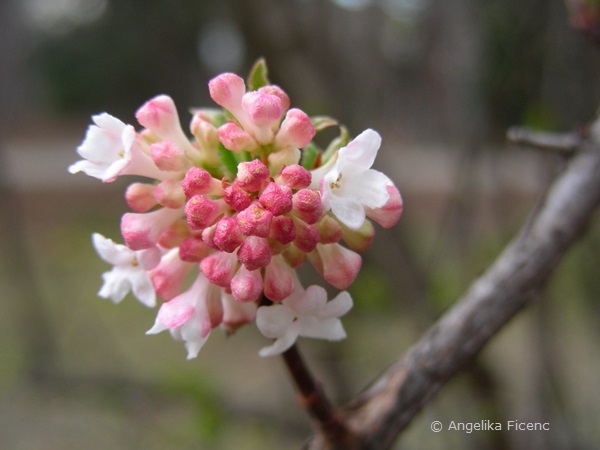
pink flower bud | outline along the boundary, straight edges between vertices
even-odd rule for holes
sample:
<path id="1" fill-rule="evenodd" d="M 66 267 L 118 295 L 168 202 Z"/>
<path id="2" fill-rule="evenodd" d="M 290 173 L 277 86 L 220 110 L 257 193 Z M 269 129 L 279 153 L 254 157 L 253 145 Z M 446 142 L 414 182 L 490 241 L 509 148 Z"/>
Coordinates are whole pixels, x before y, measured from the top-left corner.
<path id="1" fill-rule="evenodd" d="M 152 159 L 159 169 L 165 171 L 181 171 L 186 169 L 189 165 L 189 160 L 183 151 L 175 144 L 169 141 L 161 141 L 151 145 L 149 149 Z"/>
<path id="2" fill-rule="evenodd" d="M 158 266 L 149 272 L 152 284 L 158 296 L 166 301 L 170 300 L 181 293 L 184 282 L 187 276 L 195 265 L 181 260 L 177 249 L 173 249 L 164 256 Z"/>
<path id="3" fill-rule="evenodd" d="M 221 324 L 224 312 L 221 300 L 221 294 L 220 289 L 214 289 L 214 286 L 209 286 L 207 294 L 205 297 L 200 299 L 197 306 L 202 329 L 201 334 L 202 337 L 207 337 L 211 330 Z"/>
<path id="4" fill-rule="evenodd" d="M 311 183 L 311 173 L 306 169 L 298 164 L 293 164 L 283 168 L 281 172 L 280 177 L 282 183 L 295 190 L 309 187 Z"/>
<path id="5" fill-rule="evenodd" d="M 241 230 L 245 235 L 249 236 L 268 237 L 270 232 L 271 224 L 274 215 L 271 212 L 264 209 L 257 203 L 253 203 L 243 211 L 237 214 L 237 221 Z"/>
<path id="6" fill-rule="evenodd" d="M 290 188 L 286 186 L 278 184 L 274 182 L 269 182 L 259 197 L 259 201 L 263 207 L 267 209 L 276 216 L 290 212 L 292 209 L 293 204 L 292 197 L 292 192 Z"/>
<path id="7" fill-rule="evenodd" d="M 287 297 L 292 293 L 295 283 L 294 270 L 288 265 L 283 257 L 279 255 L 272 257 L 271 264 L 268 265 L 265 270 L 264 283 L 264 295 L 272 301 L 281 301 Z"/>
<path id="8" fill-rule="evenodd" d="M 171 135 L 174 129 L 178 129 L 180 127 L 178 115 L 174 102 L 168 95 L 159 95 L 150 100 L 140 107 L 135 114 L 136 118 L 141 125 L 149 129 L 160 137 L 165 137 Z"/>
<path id="9" fill-rule="evenodd" d="M 223 200 L 212 200 L 203 195 L 195 195 L 189 199 L 185 206 L 185 214 L 188 225 L 193 232 L 198 231 L 211 225 L 224 213 L 227 207 Z"/>
<path id="10" fill-rule="evenodd" d="M 189 262 L 199 262 L 205 258 L 211 251 L 211 249 L 205 245 L 201 239 L 194 237 L 189 237 L 182 242 L 179 247 L 179 256 L 181 260 Z"/>
<path id="11" fill-rule="evenodd" d="M 236 182 L 241 188 L 250 192 L 255 192 L 260 189 L 265 181 L 269 179 L 270 175 L 269 170 L 260 160 L 256 159 L 249 162 L 242 162 L 238 164 L 238 168 Z"/>
<path id="12" fill-rule="evenodd" d="M 238 262 L 235 255 L 233 254 L 222 252 L 216 252 L 204 258 L 200 263 L 200 271 L 208 278 L 210 282 L 220 287 L 229 288 L 232 279 L 238 267 Z"/>
<path id="13" fill-rule="evenodd" d="M 309 224 L 313 224 L 319 221 L 323 215 L 324 210 L 322 204 L 320 192 L 316 190 L 306 189 L 300 189 L 293 197 L 293 207 L 294 215 Z"/>
<path id="14" fill-rule="evenodd" d="M 294 241 L 294 244 L 296 247 L 304 252 L 309 253 L 313 251 L 319 242 L 320 237 L 318 227 L 313 224 L 307 224 L 299 219 L 294 221 L 296 228 L 296 237 Z"/>
<path id="15" fill-rule="evenodd" d="M 236 219 L 232 217 L 224 217 L 217 222 L 213 239 L 214 244 L 220 249 L 228 253 L 233 252 L 244 240 L 244 236 L 240 228 Z"/>
<path id="16" fill-rule="evenodd" d="M 352 283 L 360 270 L 362 262 L 360 255 L 338 244 L 318 244 L 316 252 L 313 252 L 308 255 L 309 259 L 317 271 L 323 276 L 325 280 L 338 289 L 343 290 L 347 289 Z"/>
<path id="17" fill-rule="evenodd" d="M 254 123 L 259 127 L 268 127 L 280 119 L 284 112 L 282 101 L 278 96 L 266 93 L 266 92 L 255 91 L 246 93 L 242 98 L 242 107 Z"/>
<path id="18" fill-rule="evenodd" d="M 253 198 L 248 192 L 241 188 L 237 182 L 233 184 L 226 187 L 224 191 L 224 201 L 234 210 L 239 212 L 244 210 L 249 207 L 253 200 Z"/>
<path id="19" fill-rule="evenodd" d="M 223 73 L 214 78 L 209 81 L 209 89 L 210 95 L 214 102 L 220 106 L 232 112 L 238 108 L 241 104 L 242 98 L 246 91 L 245 84 L 242 78 L 237 75 L 230 73 Z"/>
<path id="20" fill-rule="evenodd" d="M 300 150 L 294 147 L 286 147 L 268 155 L 268 159 L 270 170 L 274 173 L 279 173 L 284 167 L 292 165 L 299 163 L 301 156 Z"/>
<path id="21" fill-rule="evenodd" d="M 161 233 L 157 242 L 161 247 L 169 249 L 179 246 L 184 240 L 190 236 L 189 228 L 188 228 L 186 220 L 182 218 L 175 221 L 171 224 Z"/>
<path id="22" fill-rule="evenodd" d="M 251 136 L 238 125 L 235 123 L 230 121 L 219 127 L 217 131 L 219 139 L 228 150 L 235 152 L 247 151 L 252 152 L 258 149 L 258 144 Z"/>
<path id="23" fill-rule="evenodd" d="M 143 183 L 133 183 L 126 189 L 125 198 L 128 205 L 133 211 L 140 213 L 147 212 L 158 204 L 152 193 L 155 185 Z"/>
<path id="24" fill-rule="evenodd" d="M 271 260 L 271 254 L 267 240 L 263 238 L 255 236 L 249 236 L 241 245 L 237 253 L 238 260 L 245 266 L 247 270 L 252 271 L 267 266 Z"/>
<path id="25" fill-rule="evenodd" d="M 160 205 L 170 208 L 181 208 L 185 203 L 186 198 L 180 182 L 172 179 L 166 179 L 155 186 L 152 192 L 153 196 Z"/>
<path id="26" fill-rule="evenodd" d="M 293 241 L 296 237 L 294 221 L 291 217 L 283 216 L 278 216 L 273 218 L 271 225 L 269 237 L 274 240 L 282 244 L 287 244 Z"/>
<path id="27" fill-rule="evenodd" d="M 241 266 L 232 280 L 230 285 L 231 291 L 236 301 L 241 302 L 249 302 L 258 300 L 263 290 L 263 282 L 260 270 L 249 271 L 243 266 Z"/>
<path id="28" fill-rule="evenodd" d="M 276 136 L 276 147 L 282 147 L 291 146 L 299 148 L 303 148 L 311 142 L 316 133 L 316 131 L 308 115 L 299 109 L 293 108 L 288 111 L 285 118 L 281 124 L 280 129 Z"/>
<path id="29" fill-rule="evenodd" d="M 290 100 L 288 96 L 283 89 L 276 85 L 267 85 L 258 89 L 258 92 L 278 96 L 281 101 L 283 110 L 285 111 L 289 109 L 290 105 Z"/>
<path id="30" fill-rule="evenodd" d="M 123 215 L 121 222 L 121 232 L 127 246 L 132 250 L 141 250 L 155 246 L 159 236 L 167 227 L 181 216 L 182 209 L 161 208 L 157 210 L 147 213 L 127 213 Z"/>
<path id="31" fill-rule="evenodd" d="M 386 186 L 389 198 L 385 205 L 380 208 L 365 208 L 366 215 L 377 222 L 380 225 L 385 228 L 390 228 L 398 222 L 403 210 L 403 201 L 399 192 L 395 186 L 390 184 Z"/>
<path id="32" fill-rule="evenodd" d="M 201 145 L 204 150 L 215 149 L 218 145 L 218 137 L 217 130 L 213 124 L 207 116 L 201 112 L 196 112 L 194 115 L 190 124 L 190 131 Z"/>
<path id="33" fill-rule="evenodd" d="M 184 193 L 188 199 L 199 194 L 205 194 L 218 195 L 222 193 L 223 191 L 222 183 L 218 180 L 212 177 L 209 172 L 202 168 L 196 167 L 191 167 L 186 173 L 181 183 Z"/>
<path id="34" fill-rule="evenodd" d="M 203 243 L 208 247 L 215 250 L 220 250 L 219 248 L 214 241 L 214 239 L 216 231 L 216 224 L 214 224 L 202 230 L 201 237 Z"/>

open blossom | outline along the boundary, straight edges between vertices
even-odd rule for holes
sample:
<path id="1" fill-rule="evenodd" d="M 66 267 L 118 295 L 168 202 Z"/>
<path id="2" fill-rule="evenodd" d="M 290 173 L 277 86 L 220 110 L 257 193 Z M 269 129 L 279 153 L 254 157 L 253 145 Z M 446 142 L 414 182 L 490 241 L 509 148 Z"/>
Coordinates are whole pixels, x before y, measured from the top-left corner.
<path id="1" fill-rule="evenodd" d="M 381 143 L 381 138 L 375 130 L 367 129 L 359 135 L 346 146 L 338 151 L 337 159 L 333 167 L 324 173 L 319 182 L 325 208 L 332 211 L 335 216 L 350 229 L 357 229 L 361 227 L 366 217 L 365 208 L 375 209 L 384 207 L 390 196 L 387 186 L 393 186 L 391 180 L 384 174 L 371 168 L 375 159 Z"/>
<path id="2" fill-rule="evenodd" d="M 111 298 L 113 302 L 119 303 L 130 290 L 138 300 L 145 305 L 151 307 L 155 305 L 155 292 L 147 272 L 155 267 L 160 262 L 160 251 L 156 248 L 139 251 L 134 251 L 121 244 L 117 244 L 98 233 L 93 233 L 93 245 L 101 258 L 113 266 L 112 270 L 103 274 L 104 283 L 98 294 L 102 298 Z"/>
<path id="3" fill-rule="evenodd" d="M 263 347 L 258 354 L 262 356 L 270 356 L 282 353 L 293 345 L 299 336 L 331 340 L 339 340 L 345 338 L 346 334 L 339 318 L 348 312 L 352 306 L 352 299 L 345 290 L 330 301 L 327 301 L 327 294 L 324 288 L 315 284 L 305 290 L 297 283 L 295 292 L 280 303 L 270 306 L 261 306 L 257 312 L 257 326 L 264 336 L 276 340 L 271 346 Z"/>
<path id="4" fill-rule="evenodd" d="M 83 159 L 69 166 L 70 173 L 82 172 L 108 183 L 123 175 L 143 176 L 144 180 L 134 180 L 124 194 L 131 211 L 121 217 L 120 229 L 124 246 L 95 233 L 92 241 L 100 257 L 114 267 L 103 275 L 103 284 L 98 295 L 119 302 L 130 292 L 143 304 L 154 307 L 158 296 L 162 301 L 155 322 L 146 334 L 156 334 L 168 330 L 172 337 L 185 343 L 188 359 L 195 357 L 217 326 L 229 334 L 254 321 L 262 334 L 275 342 L 259 351 L 263 357 L 284 352 L 301 336 L 331 340 L 343 339 L 346 334 L 339 319 L 353 306 L 347 291 L 361 270 L 361 251 L 367 250 L 376 232 L 371 220 L 386 228 L 396 224 L 404 208 L 399 191 L 387 176 L 371 168 L 382 138 L 370 128 L 333 154 L 321 151 L 313 139 L 318 130 L 337 124 L 333 119 L 313 118 L 291 104 L 290 98 L 280 87 L 270 84 L 258 67 L 248 88 L 241 77 L 230 73 L 218 75 L 209 82 L 210 97 L 223 109 L 195 109 L 189 129 L 193 136 L 187 137 L 172 99 L 161 94 L 144 103 L 135 114 L 140 130 L 106 113 L 96 115 L 77 151 Z M 317 284 L 304 289 L 296 272 L 307 260 L 332 287 L 344 291 L 328 302 L 325 289 Z"/>

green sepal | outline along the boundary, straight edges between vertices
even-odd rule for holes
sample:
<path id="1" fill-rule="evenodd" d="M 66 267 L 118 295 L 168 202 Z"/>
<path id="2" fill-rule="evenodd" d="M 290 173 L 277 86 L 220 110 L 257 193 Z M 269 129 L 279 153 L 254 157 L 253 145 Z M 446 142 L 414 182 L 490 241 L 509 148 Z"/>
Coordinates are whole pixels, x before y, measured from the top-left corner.
<path id="1" fill-rule="evenodd" d="M 350 136 L 348 131 L 345 126 L 340 126 L 340 135 L 332 140 L 328 147 L 325 150 L 322 157 L 322 164 L 324 164 L 341 148 L 347 145 L 350 140 Z"/>
<path id="2" fill-rule="evenodd" d="M 218 150 L 221 162 L 225 170 L 227 177 L 231 180 L 235 179 L 237 172 L 237 167 L 239 162 L 236 153 L 229 150 L 224 147 L 220 142 L 219 144 Z"/>
<path id="3" fill-rule="evenodd" d="M 322 151 L 312 142 L 303 148 L 302 153 L 301 164 L 305 169 L 310 170 L 314 169 L 315 163 L 320 155 Z"/>
<path id="4" fill-rule="evenodd" d="M 338 122 L 334 119 L 328 116 L 311 116 L 311 122 L 314 127 L 316 132 L 321 131 L 329 127 L 338 125 Z"/>
<path id="5" fill-rule="evenodd" d="M 269 84 L 268 75 L 268 69 L 264 58 L 259 58 L 254 64 L 250 71 L 247 81 L 248 91 L 254 91 L 260 88 Z"/>

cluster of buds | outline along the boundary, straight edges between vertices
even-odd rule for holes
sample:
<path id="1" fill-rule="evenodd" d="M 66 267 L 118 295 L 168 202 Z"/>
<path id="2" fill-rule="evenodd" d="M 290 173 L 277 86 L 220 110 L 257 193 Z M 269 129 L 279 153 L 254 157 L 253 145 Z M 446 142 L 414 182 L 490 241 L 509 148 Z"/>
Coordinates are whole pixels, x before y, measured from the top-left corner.
<path id="1" fill-rule="evenodd" d="M 150 335 L 168 329 L 174 338 L 185 341 L 189 359 L 196 356 L 213 329 L 219 326 L 229 333 L 253 321 L 263 335 L 275 341 L 259 351 L 264 356 L 279 354 L 293 345 L 298 336 L 336 340 L 346 337 L 339 318 L 353 306 L 347 291 L 362 267 L 359 253 L 369 247 L 374 235 L 372 220 L 387 228 L 397 223 L 403 209 L 400 194 L 388 177 L 371 168 L 382 139 L 370 129 L 350 141 L 343 126 L 339 137 L 323 150 L 312 141 L 318 131 L 338 124 L 330 118 L 312 117 L 297 108 L 290 108 L 289 96 L 279 87 L 268 83 L 264 62 L 260 61 L 252 70 L 247 86 L 243 79 L 232 73 L 221 74 L 209 82 L 210 97 L 223 109 L 194 109 L 190 128 L 192 139 L 182 130 L 174 102 L 166 95 L 157 96 L 140 107 L 136 115 L 141 131 L 105 113 L 93 117 L 93 122 L 77 152 L 83 159 L 68 167 L 71 173 L 83 172 L 107 183 L 127 174 L 145 178 L 149 181 L 132 183 L 126 191 L 125 198 L 132 211 L 122 215 L 121 228 L 124 246 L 95 233 L 92 241 L 100 257 L 114 267 L 103 275 L 104 282 L 98 294 L 119 303 L 130 291 L 141 303 L 153 308 L 158 296 L 162 302 Z M 295 270 L 307 260 L 331 286 L 343 291 L 328 302 L 325 289 L 315 285 L 304 289 Z"/>

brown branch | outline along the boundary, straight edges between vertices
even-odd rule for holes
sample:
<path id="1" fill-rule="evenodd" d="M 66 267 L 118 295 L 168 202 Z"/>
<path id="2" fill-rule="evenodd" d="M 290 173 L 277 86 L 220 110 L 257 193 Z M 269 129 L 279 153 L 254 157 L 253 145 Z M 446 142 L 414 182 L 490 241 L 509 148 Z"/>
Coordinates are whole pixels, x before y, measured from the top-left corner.
<path id="1" fill-rule="evenodd" d="M 340 415 L 338 410 L 334 407 L 326 396 L 321 386 L 313 377 L 298 350 L 296 345 L 294 345 L 282 354 L 283 358 L 287 368 L 298 389 L 300 402 L 314 421 L 319 432 L 328 444 L 328 448 L 334 449 L 347 450 L 358 449 L 356 441 L 345 425 Z"/>
<path id="2" fill-rule="evenodd" d="M 544 205 L 483 275 L 472 284 L 464 296 L 428 330 L 426 334 L 395 364 L 345 409 L 346 424 L 361 441 L 361 449 L 385 449 L 390 447 L 398 435 L 411 421 L 420 410 L 440 389 L 446 382 L 472 360 L 486 343 L 521 309 L 542 289 L 546 281 L 570 246 L 584 231 L 600 201 L 600 148 L 586 142 L 571 161 L 564 173 L 553 183 Z M 307 447 L 312 450 L 329 448 L 320 436 L 315 436 Z"/>
<path id="3" fill-rule="evenodd" d="M 507 139 L 512 143 L 540 149 L 555 151 L 568 154 L 575 152 L 582 145 L 582 137 L 577 133 L 556 133 L 542 132 L 523 127 L 518 126 L 509 128 L 507 132 Z"/>

